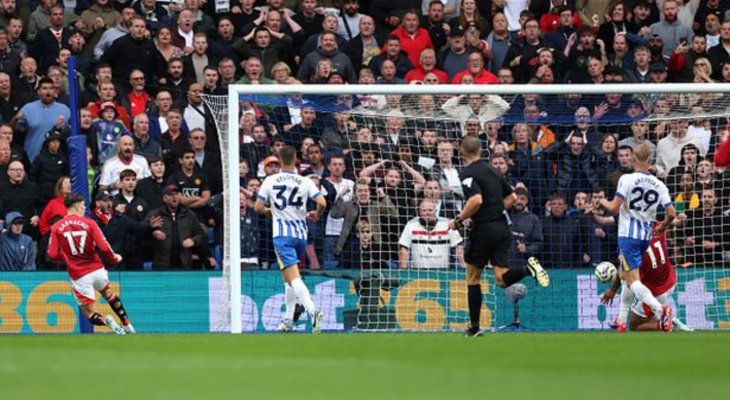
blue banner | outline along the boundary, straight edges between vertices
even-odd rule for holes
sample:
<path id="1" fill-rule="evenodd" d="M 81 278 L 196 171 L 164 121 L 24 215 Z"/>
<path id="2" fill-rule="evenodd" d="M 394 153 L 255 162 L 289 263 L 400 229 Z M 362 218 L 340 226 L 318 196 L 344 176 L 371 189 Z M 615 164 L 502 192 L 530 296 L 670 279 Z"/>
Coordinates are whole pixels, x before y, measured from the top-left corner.
<path id="1" fill-rule="evenodd" d="M 227 304 L 220 272 L 110 272 L 111 287 L 119 293 L 138 332 L 176 333 L 228 331 L 227 318 Z M 463 328 L 468 318 L 464 275 L 457 271 L 429 272 L 411 271 L 394 271 L 389 280 L 393 286 L 371 293 L 370 327 L 392 328 L 407 330 L 457 330 Z M 71 293 L 67 274 L 60 272 L 2 272 L 0 276 L 0 333 L 78 333 L 78 309 Z M 520 317 L 526 327 L 536 330 L 584 330 L 607 329 L 607 322 L 618 313 L 618 298 L 609 308 L 600 304 L 600 295 L 607 287 L 596 282 L 591 270 L 551 270 L 552 283 L 549 289 L 542 289 L 527 281 L 528 295 L 520 303 Z M 701 329 L 730 328 L 730 277 L 726 269 L 704 269 L 677 270 L 679 281 L 673 296 L 674 306 L 678 316 L 691 326 Z M 360 271 L 339 271 L 326 275 L 307 275 L 305 279 L 315 303 L 326 314 L 323 329 L 340 332 L 357 324 L 357 307 L 370 304 L 359 297 L 354 287 Z M 284 306 L 283 286 L 279 271 L 243 271 L 242 276 L 242 316 L 244 332 L 274 331 L 281 319 Z M 496 327 L 512 322 L 512 306 L 500 290 L 484 286 L 486 306 L 482 312 L 482 325 Z M 103 315 L 114 314 L 102 299 L 96 303 Z M 308 329 L 306 317 L 296 327 L 299 331 Z"/>

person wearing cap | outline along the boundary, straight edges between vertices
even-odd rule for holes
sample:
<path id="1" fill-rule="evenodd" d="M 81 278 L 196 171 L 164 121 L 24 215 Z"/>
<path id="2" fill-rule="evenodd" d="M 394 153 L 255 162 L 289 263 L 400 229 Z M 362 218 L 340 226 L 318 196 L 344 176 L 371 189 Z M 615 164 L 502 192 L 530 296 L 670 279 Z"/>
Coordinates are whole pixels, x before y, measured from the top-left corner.
<path id="1" fill-rule="evenodd" d="M 117 109 L 115 103 L 108 101 L 101 104 L 100 109 L 101 118 L 94 120 L 91 130 L 96 139 L 98 150 L 97 156 L 99 163 L 103 163 L 110 159 L 116 151 L 119 140 L 123 135 L 129 136 L 130 134 L 125 125 L 121 120 L 117 119 Z"/>
<path id="2" fill-rule="evenodd" d="M 651 64 L 650 71 L 651 83 L 665 83 L 668 75 L 668 71 L 667 64 L 663 62 L 655 62 Z"/>
<path id="3" fill-rule="evenodd" d="M 438 59 L 437 68 L 446 72 L 450 80 L 459 72 L 465 69 L 467 65 L 467 60 L 469 52 L 467 48 L 463 30 L 460 27 L 456 26 L 450 29 L 447 42 L 448 45 L 438 53 L 437 61 Z"/>
<path id="4" fill-rule="evenodd" d="M 196 246 L 205 245 L 207 238 L 199 220 L 191 210 L 181 205 L 181 197 L 180 190 L 175 183 L 168 183 L 163 189 L 163 206 L 150 212 L 144 220 L 149 223 L 161 216 L 162 224 L 153 230 L 153 270 L 193 269 L 193 253 Z"/>
<path id="5" fill-rule="evenodd" d="M 262 167 L 264 168 L 259 168 L 259 173 L 256 175 L 262 178 L 278 173 L 279 173 L 281 165 L 280 161 L 278 157 L 273 155 L 265 158 L 262 162 Z M 263 170 L 263 174 L 261 173 Z"/>
<path id="6" fill-rule="evenodd" d="M 35 246 L 31 237 L 23 233 L 24 227 L 26 220 L 19 212 L 11 211 L 5 217 L 5 223 L 3 228 L 0 232 L 0 271 L 30 271 L 36 269 L 35 260 Z"/>
<path id="7" fill-rule="evenodd" d="M 29 177 L 40 186 L 41 194 L 41 200 L 45 205 L 54 195 L 54 188 L 58 179 L 64 175 L 68 175 L 70 166 L 66 151 L 62 147 L 63 138 L 61 133 L 57 128 L 47 133 L 43 149 L 39 155 L 34 160 L 29 172 Z"/>

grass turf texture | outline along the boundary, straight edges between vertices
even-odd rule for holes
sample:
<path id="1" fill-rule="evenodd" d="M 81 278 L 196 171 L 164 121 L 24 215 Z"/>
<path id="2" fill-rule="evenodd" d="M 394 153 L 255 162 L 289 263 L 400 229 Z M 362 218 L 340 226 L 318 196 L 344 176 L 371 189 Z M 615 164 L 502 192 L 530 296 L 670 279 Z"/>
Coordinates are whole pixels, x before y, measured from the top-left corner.
<path id="1" fill-rule="evenodd" d="M 485 337 L 466 339 L 457 334 L 328 334 L 316 336 L 302 334 L 198 335 L 141 335 L 120 337 L 109 335 L 46 336 L 0 336 L 0 389 L 3 399 L 74 399 L 83 398 L 164 399 L 358 399 L 448 399 L 477 396 L 481 398 L 612 399 L 634 396 L 662 399 L 728 398 L 730 392 L 730 332 L 712 332 L 685 334 L 622 334 L 595 333 L 553 333 L 489 334 Z"/>

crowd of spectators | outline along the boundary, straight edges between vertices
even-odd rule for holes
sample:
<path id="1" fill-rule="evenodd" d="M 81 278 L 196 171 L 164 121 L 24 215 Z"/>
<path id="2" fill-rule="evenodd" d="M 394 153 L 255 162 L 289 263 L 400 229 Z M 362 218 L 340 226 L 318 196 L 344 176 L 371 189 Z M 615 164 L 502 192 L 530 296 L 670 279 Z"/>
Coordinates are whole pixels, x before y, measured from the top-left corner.
<path id="1" fill-rule="evenodd" d="M 50 226 L 66 213 L 62 199 L 72 191 L 67 140 L 71 113 L 78 113 L 79 129 L 87 140 L 88 184 L 94 217 L 124 262 L 108 267 L 129 270 L 212 269 L 220 265 L 223 221 L 220 141 L 213 109 L 203 100 L 205 95 L 226 95 L 228 84 L 507 84 L 730 82 L 730 5 L 720 0 L 299 0 L 134 0 L 0 0 L 0 221 L 0 270 L 51 270 L 64 268 L 44 255 Z M 540 96 L 529 93 L 515 96 L 473 95 L 291 96 L 275 103 L 240 102 L 241 267 L 255 269 L 275 266 L 270 221 L 253 213 L 252 203 L 263 178 L 279 171 L 278 151 L 286 144 L 299 148 L 299 171 L 319 185 L 329 204 L 320 223 L 311 223 L 306 268 L 459 268 L 462 264 L 463 235 L 444 228 L 444 219 L 453 218 L 464 204 L 457 151 L 460 138 L 468 134 L 481 138 L 484 156 L 516 189 L 518 200 L 510 215 L 515 238 L 513 263 L 536 254 L 548 268 L 573 268 L 616 259 L 616 219 L 596 206 L 601 198 L 612 197 L 620 175 L 632 171 L 632 148 L 648 142 L 656 154 L 655 174 L 666 181 L 680 213 L 670 238 L 672 257 L 678 264 L 721 266 L 730 262 L 730 241 L 724 227 L 730 211 L 730 176 L 714 167 L 713 153 L 727 132 L 730 96 L 721 94 L 592 95 Z M 79 110 L 70 110 L 69 57 L 75 58 Z"/>

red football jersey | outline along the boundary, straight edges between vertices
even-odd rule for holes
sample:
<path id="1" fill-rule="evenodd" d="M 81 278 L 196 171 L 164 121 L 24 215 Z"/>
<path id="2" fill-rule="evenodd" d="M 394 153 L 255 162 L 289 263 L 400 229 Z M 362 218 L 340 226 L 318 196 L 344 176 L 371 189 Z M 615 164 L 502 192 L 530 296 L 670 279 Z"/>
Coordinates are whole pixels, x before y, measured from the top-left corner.
<path id="1" fill-rule="evenodd" d="M 71 279 L 76 280 L 88 274 L 104 267 L 102 260 L 96 251 L 96 247 L 110 260 L 114 260 L 114 252 L 95 221 L 89 218 L 72 215 L 67 215 L 52 226 L 48 249 L 48 255 L 52 259 L 65 261 Z"/>
<path id="2" fill-rule="evenodd" d="M 652 294 L 656 296 L 663 294 L 676 284 L 676 275 L 672 264 L 669 258 L 666 243 L 666 237 L 664 233 L 660 235 L 652 237 L 650 244 L 643 256 L 642 265 L 640 269 L 640 278 L 642 283 L 651 290 Z"/>

